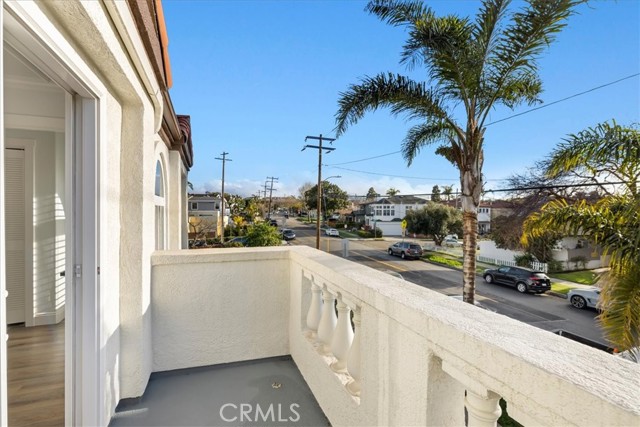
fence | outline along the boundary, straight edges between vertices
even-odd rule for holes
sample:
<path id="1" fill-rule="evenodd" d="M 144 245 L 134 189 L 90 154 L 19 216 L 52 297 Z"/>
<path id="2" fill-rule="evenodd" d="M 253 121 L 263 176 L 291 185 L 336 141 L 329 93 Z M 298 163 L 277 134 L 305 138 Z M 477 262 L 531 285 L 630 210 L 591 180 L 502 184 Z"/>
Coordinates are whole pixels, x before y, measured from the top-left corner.
<path id="1" fill-rule="evenodd" d="M 477 256 L 477 261 L 490 264 L 497 265 L 511 266 L 515 267 L 518 264 L 513 260 L 505 260 L 487 257 L 481 256 Z M 548 263 L 532 262 L 530 264 L 530 268 L 537 270 L 542 271 L 546 273 L 548 272 Z"/>

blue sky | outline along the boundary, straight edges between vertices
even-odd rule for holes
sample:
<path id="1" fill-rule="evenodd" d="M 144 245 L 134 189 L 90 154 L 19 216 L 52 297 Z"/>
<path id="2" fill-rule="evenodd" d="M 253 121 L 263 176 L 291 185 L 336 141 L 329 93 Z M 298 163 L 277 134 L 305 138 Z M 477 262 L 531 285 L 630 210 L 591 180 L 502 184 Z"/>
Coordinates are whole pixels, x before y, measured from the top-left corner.
<path id="1" fill-rule="evenodd" d="M 386 25 L 364 11 L 365 1 L 346 0 L 292 1 L 213 1 L 163 0 L 173 77 L 172 99 L 177 113 L 191 115 L 195 158 L 195 164 L 188 176 L 197 191 L 220 191 L 221 162 L 215 159 L 225 150 L 231 160 L 226 166 L 225 191 L 246 196 L 257 193 L 268 177 L 277 177 L 275 196 L 296 195 L 302 183 L 317 181 L 317 150 L 302 151 L 305 136 L 322 134 L 332 138 L 339 94 L 362 77 L 389 71 L 400 72 L 422 80 L 423 70 L 408 71 L 399 64 L 399 54 L 405 38 L 404 30 Z M 594 1 L 580 7 L 558 39 L 539 60 L 544 90 L 541 98 L 546 104 L 640 72 L 640 0 Z M 485 138 L 485 175 L 488 188 L 499 188 L 504 178 L 526 169 L 545 157 L 562 138 L 609 119 L 625 124 L 640 121 L 640 78 L 636 76 L 605 88 L 489 126 Z M 459 176 L 454 166 L 433 153 L 434 147 L 425 147 L 409 168 L 399 153 L 366 161 L 351 162 L 398 151 L 409 124 L 403 117 L 393 117 L 386 109 L 366 116 L 332 145 L 337 149 L 324 157 L 323 177 L 342 176 L 330 180 L 351 194 L 365 194 L 370 186 L 382 194 L 392 186 L 404 194 L 429 193 L 434 185 L 459 187 Z M 441 0 L 427 2 L 439 14 L 475 15 L 481 2 L 470 0 Z M 491 114 L 493 122 L 531 109 L 526 105 L 513 110 L 498 108 Z"/>

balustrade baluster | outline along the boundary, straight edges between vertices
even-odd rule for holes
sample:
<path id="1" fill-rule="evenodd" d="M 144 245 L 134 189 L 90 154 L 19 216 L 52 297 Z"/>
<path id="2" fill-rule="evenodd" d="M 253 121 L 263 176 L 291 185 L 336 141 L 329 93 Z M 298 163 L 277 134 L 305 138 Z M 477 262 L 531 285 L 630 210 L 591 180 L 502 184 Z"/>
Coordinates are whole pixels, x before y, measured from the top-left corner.
<path id="1" fill-rule="evenodd" d="M 317 350 L 322 354 L 330 354 L 331 350 L 330 346 L 333 334 L 337 321 L 337 319 L 334 307 L 335 297 L 325 286 L 322 292 L 322 298 L 323 302 L 321 319 L 317 331 L 317 338 L 316 336 Z"/>
<path id="2" fill-rule="evenodd" d="M 338 294 L 338 299 L 337 306 L 338 316 L 337 325 L 334 331 L 331 343 L 331 350 L 333 354 L 337 359 L 330 367 L 336 372 L 345 372 L 348 354 L 353 340 L 354 333 L 351 325 L 350 316 L 351 310 L 349 306 L 345 304 L 340 294 Z"/>
<path id="3" fill-rule="evenodd" d="M 308 338 L 315 339 L 318 329 L 321 317 L 322 304 L 321 293 L 321 287 L 316 284 L 317 283 L 312 283 L 311 288 L 311 300 L 309 309 L 307 315 L 306 321 L 307 329 L 304 335 Z"/>
<path id="4" fill-rule="evenodd" d="M 361 379 L 361 369 L 360 365 L 361 361 L 360 354 L 360 336 L 361 314 L 360 308 L 356 308 L 354 311 L 353 321 L 354 325 L 354 335 L 351 347 L 347 359 L 347 371 L 351 376 L 353 380 L 347 384 L 347 388 L 352 395 L 356 396 L 360 396 L 361 387 L 360 383 Z"/>
<path id="5" fill-rule="evenodd" d="M 465 398 L 465 406 L 468 412 L 468 427 L 494 427 L 497 425 L 497 421 L 501 414 L 501 409 L 499 405 L 500 396 L 490 391 L 488 393 L 489 397 L 487 398 L 479 395 L 467 389 L 467 394 Z"/>

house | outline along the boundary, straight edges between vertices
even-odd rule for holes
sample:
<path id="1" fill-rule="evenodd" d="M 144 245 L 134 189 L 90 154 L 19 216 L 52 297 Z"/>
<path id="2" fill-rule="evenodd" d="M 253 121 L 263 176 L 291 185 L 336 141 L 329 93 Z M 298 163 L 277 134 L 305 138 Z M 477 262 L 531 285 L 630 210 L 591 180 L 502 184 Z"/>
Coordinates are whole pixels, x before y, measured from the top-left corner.
<path id="1" fill-rule="evenodd" d="M 120 399 L 142 395 L 152 368 L 150 300 L 151 256 L 154 251 L 187 248 L 187 174 L 194 160 L 190 116 L 176 114 L 169 93 L 172 81 L 167 45 L 167 36 L 160 1 L 58 1 L 24 1 L 2 1 L 2 114 L 0 196 L 0 278 L 2 291 L 0 302 L 0 425 L 25 424 L 7 414 L 29 413 L 30 420 L 51 425 L 107 425 Z M 48 384 L 50 393 L 36 390 L 26 393 L 14 376 L 29 369 L 31 357 L 19 356 L 13 339 L 33 333 L 39 337 L 55 331 L 59 350 L 42 343 L 40 367 L 60 355 L 59 363 L 40 374 L 54 374 L 56 380 Z M 39 401 L 46 395 L 55 400 Z"/>
<path id="2" fill-rule="evenodd" d="M 190 119 L 175 115 L 168 90 L 171 85 L 167 38 L 160 1 L 20 1 L 2 1 L 3 69 L 1 155 L 4 168 L 0 178 L 0 284 L 6 289 L 23 262 L 40 278 L 54 276 L 60 287 L 29 298 L 35 310 L 62 296 L 64 323 L 30 327 L 5 325 L 15 292 L 0 293 L 0 425 L 13 425 L 14 404 L 29 405 L 24 411 L 42 425 L 102 426 L 139 425 L 155 416 L 153 425 L 204 425 L 220 418 L 247 425 L 246 412 L 259 425 L 283 416 L 293 424 L 314 403 L 332 425 L 423 425 L 456 426 L 495 426 L 500 413 L 499 398 L 507 400 L 510 415 L 525 425 L 595 425 L 624 426 L 640 424 L 640 374 L 636 364 L 506 317 L 491 313 L 336 256 L 304 246 L 187 250 L 187 173 L 193 161 Z M 62 418 L 46 390 L 37 390 L 49 370 L 30 365 L 30 358 L 16 360 L 11 338 L 34 329 L 63 332 L 61 380 L 47 384 L 64 407 Z M 38 382 L 16 392 L 14 376 L 22 372 L 38 375 Z M 43 363 L 60 356 L 45 343 L 34 354 Z M 243 370 L 243 375 L 228 375 L 224 381 L 209 381 L 205 374 Z M 283 406 L 255 406 L 283 396 L 294 398 Z M 286 363 L 292 376 L 276 374 L 269 367 Z M 58 321 L 58 313 L 47 311 L 41 321 Z M 246 384 L 247 394 L 238 394 L 235 383 Z"/>
<path id="3" fill-rule="evenodd" d="M 218 196 L 213 196 L 206 194 L 189 194 L 188 199 L 189 235 L 190 239 L 195 238 L 201 235 L 208 237 L 214 237 L 222 235 L 222 227 L 226 227 L 229 222 L 230 209 L 228 207 L 228 201 L 225 200 L 225 213 L 221 220 L 221 216 L 220 212 L 222 204 L 222 199 Z"/>
<path id="4" fill-rule="evenodd" d="M 365 226 L 380 228 L 385 236 L 402 236 L 401 222 L 408 212 L 423 207 L 429 201 L 415 196 L 411 196 L 395 195 L 381 198 L 377 200 L 363 204 L 365 208 Z"/>

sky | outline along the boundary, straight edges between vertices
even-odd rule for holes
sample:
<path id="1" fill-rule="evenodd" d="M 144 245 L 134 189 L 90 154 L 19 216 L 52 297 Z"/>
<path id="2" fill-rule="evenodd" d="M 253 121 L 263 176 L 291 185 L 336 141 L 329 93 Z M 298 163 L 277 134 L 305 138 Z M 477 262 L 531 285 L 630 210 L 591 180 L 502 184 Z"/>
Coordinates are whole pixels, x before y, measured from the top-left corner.
<path id="1" fill-rule="evenodd" d="M 225 170 L 225 193 L 251 196 L 263 190 L 268 177 L 275 177 L 273 196 L 297 196 L 303 183 L 317 183 L 318 151 L 314 149 L 301 150 L 305 144 L 317 145 L 317 141 L 305 141 L 305 136 L 333 137 L 339 94 L 364 77 L 389 72 L 405 74 L 422 81 L 427 76 L 423 69 L 407 70 L 399 61 L 406 30 L 388 25 L 364 11 L 367 1 L 347 0 L 235 0 L 163 0 L 168 35 L 173 84 L 170 93 L 177 113 L 191 115 L 194 163 L 188 177 L 196 192 L 220 191 L 222 174 L 221 153 L 229 152 Z M 524 171 L 549 155 L 553 148 L 567 136 L 612 119 L 621 124 L 640 123 L 640 0 L 596 1 L 581 5 L 552 45 L 539 58 L 543 108 L 528 112 L 533 106 L 522 105 L 512 110 L 501 106 L 492 111 L 485 136 L 484 189 L 505 188 L 504 178 Z M 430 193 L 434 185 L 460 187 L 457 169 L 434 152 L 436 146 L 424 147 L 409 168 L 399 152 L 407 129 L 414 123 L 383 109 L 370 113 L 331 145 L 336 150 L 323 156 L 322 176 L 352 195 L 364 195 L 371 186 L 382 195 L 391 187 L 406 195 Z M 426 2 L 436 13 L 475 17 L 481 2 L 473 0 L 437 0 Z M 516 0 L 512 7 L 519 8 L 524 4 Z"/>

